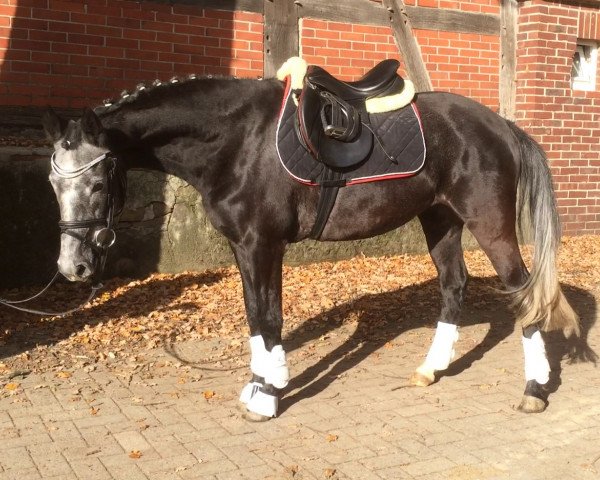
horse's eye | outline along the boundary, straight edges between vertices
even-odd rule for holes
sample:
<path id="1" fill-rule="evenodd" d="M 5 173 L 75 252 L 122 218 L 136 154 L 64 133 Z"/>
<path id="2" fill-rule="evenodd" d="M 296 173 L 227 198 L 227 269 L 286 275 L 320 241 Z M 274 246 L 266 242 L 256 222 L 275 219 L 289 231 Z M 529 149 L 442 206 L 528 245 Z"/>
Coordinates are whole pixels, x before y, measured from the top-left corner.
<path id="1" fill-rule="evenodd" d="M 61 147 L 66 150 L 68 150 L 70 147 L 71 142 L 67 140 L 65 140 L 61 143 Z"/>
<path id="2" fill-rule="evenodd" d="M 103 187 L 104 187 L 102 182 L 99 182 L 95 184 L 92 189 L 92 193 L 99 192 L 97 191 L 102 191 Z"/>

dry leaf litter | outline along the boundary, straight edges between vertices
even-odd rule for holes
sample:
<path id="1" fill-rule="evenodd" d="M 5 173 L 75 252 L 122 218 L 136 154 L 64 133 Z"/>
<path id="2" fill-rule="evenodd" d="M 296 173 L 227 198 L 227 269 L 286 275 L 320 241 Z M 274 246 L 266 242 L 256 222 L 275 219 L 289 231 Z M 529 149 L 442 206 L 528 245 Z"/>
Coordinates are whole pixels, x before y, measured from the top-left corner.
<path id="1" fill-rule="evenodd" d="M 239 273 L 235 266 L 202 272 L 187 272 L 175 275 L 155 274 L 143 280 L 111 279 L 98 298 L 78 313 L 65 317 L 44 318 L 0 308 L 0 346 L 5 350 L 0 366 L 0 376 L 4 377 L 2 394 L 10 394 L 19 389 L 18 378 L 22 373 L 55 371 L 57 378 L 68 379 L 76 369 L 93 370 L 98 362 L 110 368 L 138 370 L 144 366 L 145 352 L 192 340 L 225 342 L 226 347 L 215 349 L 203 362 L 216 368 L 243 368 L 248 362 L 246 339 L 248 334 Z M 326 321 L 350 330 L 357 329 L 365 342 L 377 335 L 381 328 L 391 323 L 404 322 L 421 315 L 424 308 L 437 312 L 440 300 L 436 271 L 428 255 L 400 255 L 389 257 L 361 257 L 333 263 L 329 262 L 284 268 L 283 283 L 284 337 L 306 333 Z M 563 239 L 558 262 L 560 279 L 564 286 L 584 290 L 598 297 L 600 279 L 600 236 L 582 236 Z M 484 279 L 469 286 L 466 305 L 484 306 L 501 286 L 486 256 L 479 250 L 464 253 L 470 277 Z M 85 298 L 87 293 L 85 285 L 62 283 L 54 287 L 37 306 L 44 308 L 65 309 Z M 36 292 L 35 287 L 0 292 L 1 297 L 21 298 Z M 523 247 L 526 263 L 530 265 L 531 247 Z M 206 390 L 203 394 L 208 402 L 218 394 Z M 362 305 L 367 305 L 375 314 L 362 310 Z M 180 383 L 186 383 L 186 376 L 181 376 Z M 436 317 L 427 320 L 434 326 Z M 310 355 L 311 344 L 304 353 Z"/>

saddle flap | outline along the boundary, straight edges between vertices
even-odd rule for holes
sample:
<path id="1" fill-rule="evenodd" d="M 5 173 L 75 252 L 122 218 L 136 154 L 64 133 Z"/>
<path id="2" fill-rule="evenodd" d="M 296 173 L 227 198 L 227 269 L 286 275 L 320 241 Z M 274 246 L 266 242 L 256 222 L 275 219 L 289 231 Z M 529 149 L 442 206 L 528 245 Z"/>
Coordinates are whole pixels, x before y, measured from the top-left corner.
<path id="1" fill-rule="evenodd" d="M 306 147 L 317 160 L 333 168 L 343 169 L 356 165 L 367 158 L 373 147 L 373 133 L 362 124 L 360 113 L 348 104 L 340 105 L 335 98 L 324 92 L 323 96 L 319 90 L 306 83 L 300 96 L 297 114 L 298 128 L 300 137 Z M 340 133 L 335 130 L 340 125 L 345 127 Z M 345 109 L 344 113 L 340 112 Z"/>

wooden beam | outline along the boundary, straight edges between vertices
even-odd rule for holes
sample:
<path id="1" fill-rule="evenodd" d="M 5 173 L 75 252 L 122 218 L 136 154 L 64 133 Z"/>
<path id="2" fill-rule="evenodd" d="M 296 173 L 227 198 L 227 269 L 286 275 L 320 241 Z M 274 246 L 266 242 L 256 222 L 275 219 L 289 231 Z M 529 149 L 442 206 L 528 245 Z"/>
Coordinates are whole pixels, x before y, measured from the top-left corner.
<path id="1" fill-rule="evenodd" d="M 492 35 L 498 35 L 500 28 L 500 21 L 499 16 L 491 14 L 483 14 L 466 12 L 436 8 L 416 7 L 406 6 L 405 9 L 411 21 L 412 26 L 416 29 L 448 31 L 466 33 L 472 33 Z"/>
<path id="2" fill-rule="evenodd" d="M 380 4 L 367 0 L 346 0 L 334 1 L 312 0 L 300 0 L 299 16 L 344 23 L 380 25 L 389 25 L 389 20 L 386 11 Z"/>
<path id="3" fill-rule="evenodd" d="M 263 13 L 263 0 L 137 0 L 145 3 L 176 4 L 195 6 L 199 8 L 230 11 L 243 11 L 259 13 Z"/>
<path id="4" fill-rule="evenodd" d="M 412 25 L 416 29 L 451 31 L 495 35 L 499 34 L 500 28 L 500 19 L 498 15 L 467 12 L 457 10 L 423 7 L 406 6 L 405 8 Z M 338 22 L 384 26 L 389 25 L 389 20 L 386 10 L 380 4 L 366 0 L 340 0 L 336 2 L 329 2 L 321 0 L 299 0 L 297 3 L 299 16 Z M 231 11 L 239 10 L 260 13 L 264 13 L 264 0 L 140 0 L 149 3 L 176 4 L 192 5 L 201 8 Z M 600 3 L 600 0 L 561 0 L 564 2 L 586 4 Z"/>
<path id="5" fill-rule="evenodd" d="M 518 8 L 517 0 L 501 0 L 501 22 L 500 41 L 501 45 L 500 60 L 499 100 L 500 104 L 500 115 L 511 120 L 515 120 L 516 104 L 516 55 Z"/>
<path id="6" fill-rule="evenodd" d="M 275 76 L 277 70 L 288 58 L 299 55 L 299 20 L 297 11 L 298 7 L 293 0 L 264 0 L 264 75 L 266 78 Z"/>
<path id="7" fill-rule="evenodd" d="M 382 0 L 388 11 L 391 24 L 392 32 L 403 59 L 409 77 L 414 83 L 417 92 L 431 91 L 433 88 L 426 68 L 422 58 L 419 46 L 413 34 L 411 25 L 402 0 Z"/>
<path id="8" fill-rule="evenodd" d="M 417 29 L 451 31 L 494 35 L 498 35 L 500 30 L 500 19 L 498 15 L 466 12 L 435 8 L 404 6 L 413 28 Z M 365 0 L 345 0 L 337 2 L 325 2 L 321 0 L 301 0 L 298 14 L 302 17 L 307 17 L 330 21 L 383 26 L 389 26 L 389 18 L 386 9 L 379 4 Z"/>

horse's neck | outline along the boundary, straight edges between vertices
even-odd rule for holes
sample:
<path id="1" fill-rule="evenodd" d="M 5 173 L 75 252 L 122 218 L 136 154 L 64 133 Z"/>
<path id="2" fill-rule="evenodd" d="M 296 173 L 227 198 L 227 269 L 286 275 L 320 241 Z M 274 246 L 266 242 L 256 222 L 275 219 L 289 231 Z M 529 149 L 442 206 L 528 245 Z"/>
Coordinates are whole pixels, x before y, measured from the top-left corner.
<path id="1" fill-rule="evenodd" d="M 213 184 L 234 168 L 237 160 L 251 137 L 251 130 L 274 119 L 272 104 L 277 105 L 280 100 L 278 93 L 280 89 L 275 82 L 222 80 L 208 95 L 193 93 L 186 104 L 165 100 L 157 108 L 156 104 L 144 109 L 125 108 L 102 117 L 103 125 L 113 132 L 111 149 L 117 153 L 122 150 L 126 168 L 138 168 L 162 171 L 179 177 L 199 188 L 206 184 Z M 128 145 L 123 151 L 120 145 Z"/>

